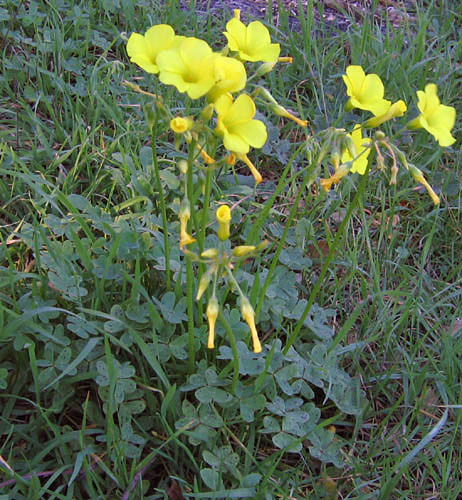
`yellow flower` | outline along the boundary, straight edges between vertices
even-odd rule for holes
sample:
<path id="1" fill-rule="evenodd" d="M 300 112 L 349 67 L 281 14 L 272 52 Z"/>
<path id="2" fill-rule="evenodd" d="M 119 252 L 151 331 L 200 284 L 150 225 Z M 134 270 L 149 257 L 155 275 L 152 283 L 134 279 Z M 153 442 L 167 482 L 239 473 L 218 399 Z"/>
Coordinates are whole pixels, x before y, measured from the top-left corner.
<path id="1" fill-rule="evenodd" d="M 437 86 L 434 84 L 427 84 L 424 91 L 417 91 L 417 95 L 419 100 L 418 104 L 418 108 L 421 113 L 418 117 L 411 121 L 408 125 L 409 128 L 423 128 L 436 138 L 439 144 L 444 147 L 452 145 L 456 140 L 451 134 L 451 130 L 455 123 L 456 113 L 455 108 L 441 104 L 437 94 Z"/>
<path id="2" fill-rule="evenodd" d="M 149 73 L 157 74 L 159 70 L 157 63 L 157 56 L 163 51 L 169 49 L 174 42 L 175 38 L 175 33 L 171 26 L 163 24 L 153 26 L 147 30 L 144 36 L 138 33 L 132 33 L 127 43 L 127 51 L 131 62 L 133 62 Z"/>
<path id="3" fill-rule="evenodd" d="M 210 298 L 207 307 L 206 312 L 208 321 L 209 329 L 208 343 L 207 347 L 211 349 L 215 348 L 214 347 L 215 329 L 216 320 L 218 316 L 219 310 L 219 306 L 218 301 L 215 295 Z"/>
<path id="4" fill-rule="evenodd" d="M 173 118 L 170 122 L 170 127 L 175 133 L 179 133 L 180 134 L 185 132 L 191 129 L 193 125 L 193 119 L 190 117 L 175 117 L 177 118 Z"/>
<path id="5" fill-rule="evenodd" d="M 208 97 L 209 101 L 216 101 L 219 96 L 229 92 L 230 93 L 237 92 L 241 90 L 245 87 L 247 79 L 246 71 L 244 65 L 236 59 L 229 57 L 222 56 L 217 54 L 214 59 L 213 63 L 215 78 L 215 84 L 208 93 Z"/>
<path id="6" fill-rule="evenodd" d="M 215 78 L 213 60 L 214 56 L 212 50 L 206 42 L 193 37 L 182 39 L 179 43 L 175 43 L 171 48 L 160 53 L 157 58 L 157 64 L 159 68 L 159 78 L 162 83 L 175 86 L 182 93 L 186 92 L 190 98 L 196 99 L 206 94 L 212 87 L 215 83 Z"/>
<path id="7" fill-rule="evenodd" d="M 350 172 L 354 173 L 356 172 L 362 175 L 365 173 L 368 161 L 368 157 L 371 151 L 370 142 L 369 138 L 363 138 L 361 126 L 357 124 L 350 135 L 354 144 L 356 152 L 356 160 L 347 149 L 342 153 L 341 160 L 342 164 L 353 161 Z"/>
<path id="8" fill-rule="evenodd" d="M 247 27 L 237 18 L 235 17 L 226 24 L 227 31 L 223 32 L 228 41 L 228 46 L 231 51 L 235 51 L 239 53 L 239 57 L 243 60 L 253 62 L 257 61 L 270 62 L 277 62 L 280 51 L 280 45 L 271 43 L 271 38 L 268 30 L 260 21 L 253 21 Z"/>
<path id="9" fill-rule="evenodd" d="M 406 104 L 401 99 L 391 105 L 385 113 L 379 116 L 377 116 L 366 121 L 363 127 L 377 127 L 389 120 L 396 117 L 401 117 L 406 112 L 407 108 Z"/>
<path id="10" fill-rule="evenodd" d="M 230 234 L 230 229 L 231 213 L 230 208 L 226 205 L 221 205 L 216 212 L 216 218 L 219 225 L 218 231 L 217 233 L 220 240 L 223 241 L 229 238 Z"/>
<path id="11" fill-rule="evenodd" d="M 224 146 L 230 151 L 234 153 L 247 154 L 251 146 L 256 148 L 260 148 L 265 144 L 267 137 L 267 132 L 264 123 L 258 120 L 252 119 L 255 115 L 256 111 L 255 105 L 252 99 L 246 94 L 242 94 L 233 102 L 232 97 L 228 94 L 224 94 L 217 99 L 215 106 L 218 116 L 216 131 L 223 139 Z"/>
<path id="12" fill-rule="evenodd" d="M 253 349 L 256 354 L 262 351 L 262 347 L 259 339 L 255 324 L 255 315 L 254 310 L 249 301 L 245 296 L 241 296 L 241 313 L 244 319 L 247 323 L 251 331 L 252 340 L 253 344 Z"/>
<path id="13" fill-rule="evenodd" d="M 348 110 L 354 108 L 370 111 L 376 116 L 383 115 L 389 108 L 391 103 L 383 98 L 384 94 L 384 86 L 379 76 L 375 74 L 366 75 L 360 66 L 351 65 L 346 68 L 346 75 L 341 75 L 347 88 L 347 94 L 350 98 L 346 106 Z"/>

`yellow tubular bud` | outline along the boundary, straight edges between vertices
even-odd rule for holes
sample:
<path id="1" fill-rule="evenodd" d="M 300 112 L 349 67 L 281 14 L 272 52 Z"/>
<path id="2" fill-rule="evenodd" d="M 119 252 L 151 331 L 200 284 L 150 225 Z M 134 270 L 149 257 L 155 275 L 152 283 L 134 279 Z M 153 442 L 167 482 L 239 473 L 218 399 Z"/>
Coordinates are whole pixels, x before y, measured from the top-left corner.
<path id="1" fill-rule="evenodd" d="M 397 165 L 393 165 L 391 169 L 391 172 L 390 185 L 396 185 L 397 183 L 397 179 L 398 169 Z"/>
<path id="2" fill-rule="evenodd" d="M 262 351 L 262 347 L 259 339 L 255 324 L 255 315 L 254 310 L 247 298 L 243 296 L 241 299 L 241 313 L 243 318 L 247 323 L 250 329 L 252 338 L 253 345 L 253 349 L 256 354 Z"/>
<path id="3" fill-rule="evenodd" d="M 186 197 L 181 202 L 179 214 L 180 226 L 180 249 L 183 249 L 185 245 L 191 244 L 196 241 L 187 231 L 187 226 L 190 216 L 190 208 L 189 201 Z"/>
<path id="4" fill-rule="evenodd" d="M 176 133 L 182 134 L 191 129 L 192 128 L 194 123 L 192 118 L 190 117 L 175 117 L 177 118 L 173 118 L 170 122 L 170 128 Z"/>
<path id="5" fill-rule="evenodd" d="M 229 238 L 230 234 L 230 229 L 231 213 L 230 208 L 226 205 L 222 205 L 217 209 L 216 214 L 216 218 L 219 225 L 218 231 L 217 233 L 218 237 L 222 242 Z"/>
<path id="6" fill-rule="evenodd" d="M 284 62 L 291 63 L 293 62 L 293 58 L 289 56 L 283 56 L 278 58 L 278 62 Z"/>
<path id="7" fill-rule="evenodd" d="M 208 319 L 209 331 L 208 342 L 207 346 L 210 350 L 214 348 L 215 331 L 215 326 L 219 311 L 219 305 L 216 296 L 212 296 L 209 301 L 206 311 L 207 319 Z"/>
<path id="8" fill-rule="evenodd" d="M 256 250 L 256 247 L 251 245 L 242 245 L 234 248 L 232 252 L 233 256 L 240 257 L 244 257 Z"/>
<path id="9" fill-rule="evenodd" d="M 278 104 L 270 106 L 270 109 L 277 115 L 291 120 L 295 122 L 299 125 L 303 127 L 307 126 L 308 122 L 297 117 L 292 114 L 282 106 Z"/>
<path id="10" fill-rule="evenodd" d="M 200 279 L 197 293 L 196 298 L 196 300 L 200 300 L 203 294 L 206 290 L 210 282 L 213 275 L 216 271 L 216 266 L 212 265 L 204 272 Z"/>
<path id="11" fill-rule="evenodd" d="M 263 180 L 261 174 L 253 164 L 249 158 L 244 154 L 238 154 L 237 157 L 247 165 L 251 172 L 254 177 L 255 181 L 257 185 Z"/>
<path id="12" fill-rule="evenodd" d="M 200 145 L 196 143 L 196 146 L 197 148 L 200 152 L 202 159 L 203 157 L 204 162 L 208 164 L 212 164 L 216 162 L 215 161 Z"/>
<path id="13" fill-rule="evenodd" d="M 234 12 L 234 18 L 238 20 L 240 20 L 240 9 L 234 9 L 233 14 Z"/>
<path id="14" fill-rule="evenodd" d="M 425 178 L 423 174 L 418 168 L 413 165 L 409 165 L 409 170 L 411 174 L 415 181 L 423 185 L 432 199 L 435 205 L 440 205 L 440 199 L 433 189 L 429 184 Z"/>
<path id="15" fill-rule="evenodd" d="M 218 255 L 218 251 L 216 248 L 212 248 L 206 250 L 201 253 L 201 257 L 208 259 L 213 259 L 217 257 Z"/>

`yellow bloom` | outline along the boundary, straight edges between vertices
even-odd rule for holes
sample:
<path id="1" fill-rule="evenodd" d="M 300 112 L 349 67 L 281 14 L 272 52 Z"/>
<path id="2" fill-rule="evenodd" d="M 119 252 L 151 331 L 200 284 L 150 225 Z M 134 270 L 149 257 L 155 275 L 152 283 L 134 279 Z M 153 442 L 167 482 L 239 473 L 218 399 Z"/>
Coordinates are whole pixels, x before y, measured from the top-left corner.
<path id="1" fill-rule="evenodd" d="M 175 38 L 175 33 L 171 26 L 163 24 L 153 26 L 147 30 L 144 36 L 138 33 L 132 33 L 127 43 L 127 51 L 131 62 L 133 62 L 149 73 L 157 74 L 159 70 L 157 63 L 157 56 L 163 51 L 169 49 L 174 42 Z"/>
<path id="2" fill-rule="evenodd" d="M 230 234 L 230 230 L 231 212 L 229 206 L 225 205 L 221 205 L 216 212 L 216 218 L 219 225 L 218 231 L 217 233 L 220 240 L 223 241 L 229 238 Z"/>
<path id="3" fill-rule="evenodd" d="M 211 349 L 215 348 L 214 347 L 215 329 L 216 320 L 218 316 L 219 310 L 219 305 L 216 296 L 212 296 L 209 301 L 206 311 L 208 321 L 209 329 L 208 343 L 207 347 Z"/>
<path id="4" fill-rule="evenodd" d="M 170 128 L 176 133 L 183 133 L 191 129 L 193 125 L 193 119 L 190 117 L 175 117 L 177 118 L 173 118 L 170 122 Z"/>
<path id="5" fill-rule="evenodd" d="M 360 66 L 351 65 L 346 68 L 346 75 L 341 75 L 347 88 L 347 94 L 350 98 L 346 107 L 347 109 L 358 108 L 364 110 L 370 111 L 376 116 L 383 115 L 389 108 L 391 103 L 383 98 L 384 94 L 384 86 L 379 76 L 375 74 L 366 75 Z"/>
<path id="6" fill-rule="evenodd" d="M 247 79 L 246 71 L 244 65 L 236 59 L 229 57 L 222 56 L 217 54 L 213 60 L 213 65 L 215 77 L 215 84 L 208 93 L 208 99 L 213 102 L 217 100 L 219 96 L 229 92 L 230 93 L 237 92 L 241 90 L 245 87 Z"/>
<path id="7" fill-rule="evenodd" d="M 171 48 L 160 53 L 157 58 L 157 64 L 159 68 L 159 78 L 162 83 L 175 86 L 182 93 L 186 92 L 190 98 L 195 99 L 205 95 L 212 87 L 215 83 L 215 78 L 213 62 L 214 57 L 212 50 L 206 42 L 193 37 L 189 37 L 182 40 Z"/>
<path id="8" fill-rule="evenodd" d="M 437 86 L 434 84 L 427 84 L 424 91 L 417 91 L 417 95 L 419 100 L 418 104 L 418 108 L 421 113 L 417 118 L 411 121 L 408 125 L 409 128 L 423 128 L 436 138 L 439 144 L 444 147 L 452 145 L 456 140 L 451 134 L 451 130 L 455 123 L 456 113 L 455 108 L 441 104 L 437 94 Z"/>
<path id="9" fill-rule="evenodd" d="M 401 117 L 406 112 L 407 108 L 406 104 L 401 99 L 391 105 L 385 113 L 379 116 L 377 116 L 366 121 L 363 127 L 377 127 L 389 120 L 396 117 Z"/>
<path id="10" fill-rule="evenodd" d="M 215 106 L 218 116 L 216 131 L 223 139 L 224 146 L 231 152 L 236 153 L 247 154 L 251 146 L 257 148 L 262 147 L 266 141 L 267 137 L 267 132 L 264 123 L 258 120 L 252 119 L 255 115 L 256 111 L 255 105 L 252 99 L 246 94 L 242 94 L 233 102 L 232 97 L 228 94 L 224 94 L 217 99 Z"/>
<path id="11" fill-rule="evenodd" d="M 243 60 L 253 62 L 257 61 L 270 62 L 277 62 L 280 51 L 280 45 L 271 43 L 271 38 L 268 30 L 260 21 L 253 21 L 247 27 L 237 18 L 235 17 L 226 24 L 227 31 L 223 32 L 228 41 L 228 46 L 231 51 L 235 51 L 239 53 L 239 57 Z"/>
<path id="12" fill-rule="evenodd" d="M 241 299 L 241 313 L 244 319 L 247 323 L 251 331 L 252 340 L 253 344 L 253 349 L 256 354 L 262 351 L 262 347 L 259 339 L 255 324 L 255 315 L 254 310 L 247 298 L 243 296 Z"/>
<path id="13" fill-rule="evenodd" d="M 363 138 L 361 126 L 356 124 L 350 136 L 352 138 L 356 152 L 356 160 L 347 149 L 342 152 L 341 163 L 345 163 L 353 161 L 352 167 L 350 168 L 350 172 L 354 173 L 356 172 L 362 175 L 365 173 L 368 161 L 368 157 L 371 151 L 370 142 L 369 138 Z"/>

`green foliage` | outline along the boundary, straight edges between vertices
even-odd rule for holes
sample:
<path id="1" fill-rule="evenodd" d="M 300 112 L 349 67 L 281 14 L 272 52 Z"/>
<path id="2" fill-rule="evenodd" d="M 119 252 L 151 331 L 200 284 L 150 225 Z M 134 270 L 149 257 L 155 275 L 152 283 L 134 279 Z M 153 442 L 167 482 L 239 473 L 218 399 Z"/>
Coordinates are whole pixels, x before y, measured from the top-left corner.
<path id="1" fill-rule="evenodd" d="M 352 498 L 426 497 L 429 493 L 456 500 L 461 494 L 461 363 L 461 151 L 442 152 L 422 136 L 404 136 L 412 161 L 430 174 L 443 203 L 431 212 L 428 201 L 401 175 L 396 189 L 385 188 L 380 172 L 371 177 L 345 227 L 341 226 L 358 190 L 355 176 L 323 198 L 310 189 L 294 204 L 308 161 L 317 154 L 314 142 L 305 143 L 293 127 L 265 117 L 270 137 L 259 159 L 265 181 L 256 191 L 246 175 L 220 175 L 212 190 L 220 201 L 234 202 L 232 239 L 239 244 L 265 237 L 271 242 L 264 254 L 236 265 L 235 277 L 256 308 L 264 352 L 256 354 L 249 348 L 248 329 L 227 286 L 218 287 L 225 323 L 217 322 L 217 350 L 206 350 L 207 328 L 203 303 L 189 311 L 188 273 L 194 273 L 177 247 L 178 209 L 183 190 L 175 165 L 183 155 L 174 150 L 172 137 L 162 131 L 157 144 L 160 180 L 165 197 L 170 254 L 166 262 L 163 223 L 151 146 L 143 109 L 149 99 L 123 86 L 123 79 L 135 79 L 142 88 L 160 92 L 171 108 L 183 112 L 185 102 L 176 93 L 155 87 L 154 79 L 129 65 L 122 33 L 143 32 L 149 23 L 166 22 L 221 46 L 223 26 L 229 15 L 180 8 L 180 2 L 105 0 L 76 4 L 66 0 L 7 2 L 0 9 L 0 201 L 0 499 L 73 498 L 172 498 L 173 479 L 186 498 L 327 498 L 328 484 L 335 495 Z M 442 99 L 460 109 L 461 8 L 422 1 L 397 30 L 380 10 L 341 33 L 316 21 L 311 2 L 298 2 L 301 34 L 289 29 L 283 11 L 273 35 L 295 62 L 265 79 L 270 91 L 284 106 L 308 117 L 314 129 L 330 126 L 343 107 L 340 77 L 350 61 L 381 75 L 393 94 L 415 104 L 414 89 L 429 79 L 438 83 Z M 194 198 L 201 196 L 206 176 L 196 171 L 192 180 Z M 216 237 L 208 234 L 205 247 L 216 247 Z M 171 286 L 167 287 L 166 268 L 171 272 Z M 333 260 L 324 270 L 328 250 Z M 460 120 L 454 132 L 460 142 Z M 381 18 L 380 30 L 371 24 Z"/>

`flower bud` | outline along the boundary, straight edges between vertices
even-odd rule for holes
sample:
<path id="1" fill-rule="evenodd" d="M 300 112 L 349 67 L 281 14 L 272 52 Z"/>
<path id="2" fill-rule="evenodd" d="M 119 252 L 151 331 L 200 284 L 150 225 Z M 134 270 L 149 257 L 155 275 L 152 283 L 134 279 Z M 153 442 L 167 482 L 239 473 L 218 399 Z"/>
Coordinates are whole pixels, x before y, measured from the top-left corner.
<path id="1" fill-rule="evenodd" d="M 218 301 L 215 295 L 211 297 L 207 306 L 206 313 L 208 321 L 209 329 L 208 343 L 207 347 L 211 349 L 215 348 L 214 347 L 215 329 L 216 320 L 218 316 L 219 310 L 219 306 Z"/>
<path id="2" fill-rule="evenodd" d="M 253 252 L 256 250 L 256 247 L 252 245 L 242 245 L 234 248 L 232 252 L 233 256 L 238 257 L 244 257 Z"/>
<path id="3" fill-rule="evenodd" d="M 186 160 L 180 160 L 177 165 L 180 171 L 183 175 L 186 175 L 188 170 L 188 164 Z"/>
<path id="4" fill-rule="evenodd" d="M 418 168 L 413 165 L 409 165 L 409 170 L 411 174 L 415 181 L 423 185 L 426 189 L 431 198 L 435 205 L 440 205 L 440 199 L 433 189 L 429 184 L 425 178 L 423 174 Z"/>
<path id="5" fill-rule="evenodd" d="M 292 114 L 282 106 L 278 104 L 274 104 L 270 106 L 270 108 L 276 115 L 289 119 L 295 122 L 299 125 L 303 127 L 306 127 L 308 123 L 306 120 L 302 120 Z"/>
<path id="6" fill-rule="evenodd" d="M 214 109 L 214 104 L 212 103 L 210 103 L 203 108 L 201 112 L 201 118 L 205 121 L 209 121 L 213 115 Z"/>
<path id="7" fill-rule="evenodd" d="M 252 340 L 253 344 L 253 349 L 256 354 L 262 351 L 261 345 L 256 328 L 255 323 L 255 314 L 254 310 L 249 301 L 245 296 L 241 296 L 241 313 L 243 318 L 247 323 L 251 331 Z"/>
<path id="8" fill-rule="evenodd" d="M 224 241 L 229 238 L 230 234 L 230 229 L 231 213 L 230 208 L 226 205 L 221 205 L 216 212 L 216 218 L 219 225 L 217 234 L 220 240 Z"/>
<path id="9" fill-rule="evenodd" d="M 211 248 L 206 250 L 201 253 L 201 257 L 208 259 L 213 259 L 217 257 L 218 255 L 218 250 L 215 248 Z"/>
<path id="10" fill-rule="evenodd" d="M 196 298 L 196 300 L 200 300 L 203 294 L 206 290 L 210 282 L 213 275 L 216 271 L 216 266 L 212 265 L 203 273 L 200 279 L 197 293 Z"/>
<path id="11" fill-rule="evenodd" d="M 272 71 L 276 63 L 274 62 L 266 62 L 262 64 L 261 64 L 254 74 L 254 77 L 258 78 Z"/>

